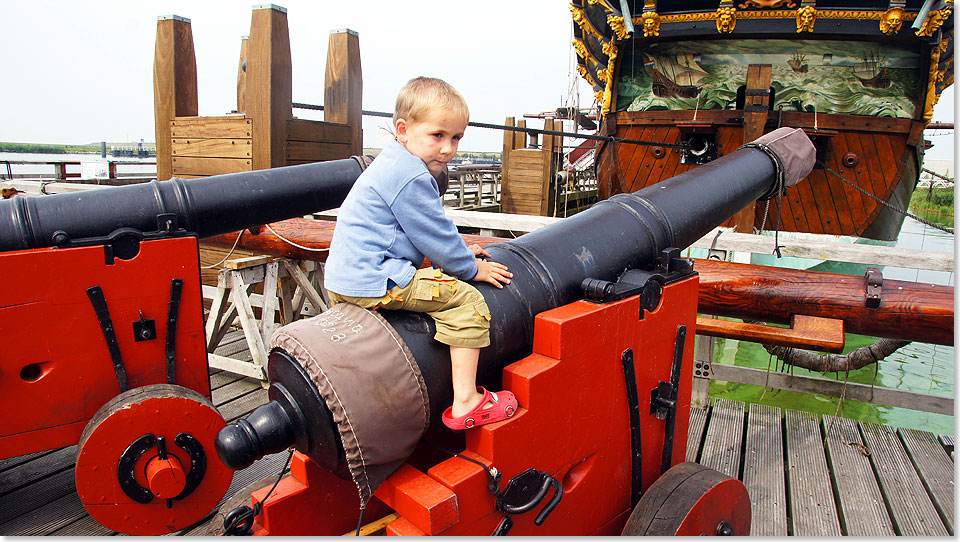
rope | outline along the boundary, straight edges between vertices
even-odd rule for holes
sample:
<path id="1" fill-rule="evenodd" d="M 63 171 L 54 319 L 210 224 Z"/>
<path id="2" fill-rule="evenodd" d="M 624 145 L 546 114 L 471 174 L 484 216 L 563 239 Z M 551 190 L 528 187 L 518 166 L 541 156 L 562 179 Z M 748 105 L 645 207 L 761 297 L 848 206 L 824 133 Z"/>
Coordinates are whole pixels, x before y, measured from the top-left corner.
<path id="1" fill-rule="evenodd" d="M 856 184 L 848 180 L 842 175 L 829 167 L 820 160 L 816 160 L 824 169 L 840 179 L 844 182 L 875 201 L 887 207 L 896 212 L 913 219 L 925 225 L 946 233 L 954 234 L 954 230 L 946 227 L 935 224 L 906 211 L 900 209 L 868 192 Z"/>
<path id="2" fill-rule="evenodd" d="M 211 269 L 216 268 L 223 264 L 234 252 L 237 247 L 240 240 L 243 234 L 244 230 L 241 230 L 238 235 L 233 245 L 230 250 L 225 257 L 215 264 L 207 266 L 201 266 L 201 269 Z"/>
<path id="3" fill-rule="evenodd" d="M 329 247 L 327 248 L 312 248 L 301 245 L 294 242 L 284 237 L 273 229 L 268 223 L 264 226 L 274 235 L 281 240 L 299 249 L 312 252 L 324 252 L 329 251 Z"/>
<path id="4" fill-rule="evenodd" d="M 631 139 L 572 132 L 521 127 L 470 121 L 467 125 L 475 127 L 538 134 L 552 135 L 601 141 L 651 146 L 658 146 L 666 148 L 686 149 L 690 146 L 682 143 L 675 144 L 653 141 Z M 386 118 L 393 118 L 393 113 L 363 110 L 361 115 Z M 293 108 L 323 111 L 323 106 L 303 103 L 292 103 Z"/>
<path id="5" fill-rule="evenodd" d="M 245 535 L 250 533 L 238 530 L 239 526 L 249 522 L 252 526 L 252 520 L 262 512 L 262 506 L 272 494 L 278 485 L 291 461 L 294 450 L 291 449 L 287 459 L 276 480 L 264 499 L 254 504 L 253 508 L 244 506 L 239 508 L 241 510 L 245 508 L 247 509 L 233 517 L 231 522 L 226 526 L 221 536 L 228 536 Z"/>

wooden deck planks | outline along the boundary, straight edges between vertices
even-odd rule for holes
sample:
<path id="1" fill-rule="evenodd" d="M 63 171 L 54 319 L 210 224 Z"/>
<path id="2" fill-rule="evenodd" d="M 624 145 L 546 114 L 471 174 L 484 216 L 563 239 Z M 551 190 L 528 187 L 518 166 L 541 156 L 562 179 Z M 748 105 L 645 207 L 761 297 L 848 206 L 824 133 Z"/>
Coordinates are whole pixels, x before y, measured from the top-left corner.
<path id="1" fill-rule="evenodd" d="M 690 412 L 686 453 L 686 461 L 696 462 L 698 458 L 701 443 L 707 417 L 708 410 L 699 408 L 691 407 Z"/>
<path id="2" fill-rule="evenodd" d="M 788 535 L 782 436 L 783 428 L 781 410 L 774 406 L 751 404 L 748 412 L 746 441 L 744 452 L 743 481 L 750 495 L 752 520 L 750 536 L 784 536 Z"/>
<path id="3" fill-rule="evenodd" d="M 790 496 L 790 512 L 792 523 L 791 534 L 797 536 L 841 536 L 841 532 L 833 493 L 823 447 L 818 414 L 789 410 L 786 412 L 787 456 L 788 481 Z"/>
<path id="4" fill-rule="evenodd" d="M 928 492 L 949 533 L 954 535 L 954 495 L 955 491 L 954 464 L 935 435 L 929 432 L 904 428 L 897 430 L 904 447 L 919 475 L 922 483 Z"/>
<path id="5" fill-rule="evenodd" d="M 873 465 L 883 493 L 888 504 L 897 534 L 908 536 L 947 536 L 948 532 L 932 503 L 904 449 L 892 428 L 868 422 L 859 423 L 866 444 L 871 450 L 870 458 Z"/>
<path id="6" fill-rule="evenodd" d="M 895 534 L 891 520 L 865 448 L 861 448 L 863 441 L 854 421 L 825 415 L 823 419 L 823 425 L 827 434 L 827 455 L 833 477 L 834 488 L 838 499 L 838 509 L 844 533 L 851 536 L 890 536 Z"/>
<path id="7" fill-rule="evenodd" d="M 703 448 L 699 463 L 734 478 L 740 478 L 740 468 L 743 437 L 744 414 L 745 408 L 744 403 L 718 398 L 713 401 L 712 411 L 703 444 Z"/>

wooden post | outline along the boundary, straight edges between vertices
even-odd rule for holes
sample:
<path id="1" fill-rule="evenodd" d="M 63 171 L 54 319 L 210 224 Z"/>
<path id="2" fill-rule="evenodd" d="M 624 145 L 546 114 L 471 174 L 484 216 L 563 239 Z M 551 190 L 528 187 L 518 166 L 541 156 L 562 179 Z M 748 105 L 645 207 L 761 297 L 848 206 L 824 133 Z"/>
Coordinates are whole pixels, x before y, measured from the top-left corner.
<path id="1" fill-rule="evenodd" d="M 769 93 L 772 69 L 771 65 L 758 65 L 752 64 L 748 66 L 745 102 L 743 116 L 744 116 L 743 143 L 750 142 L 763 135 L 765 125 L 769 110 L 770 98 Z M 756 205 L 752 202 L 734 217 L 734 224 L 737 231 L 741 233 L 752 234 L 755 222 Z"/>
<path id="2" fill-rule="evenodd" d="M 246 67 L 249 36 L 242 36 L 241 41 L 240 54 L 238 66 L 237 85 L 237 103 L 236 112 L 241 113 L 246 111 L 245 93 L 246 93 Z"/>
<path id="3" fill-rule="evenodd" d="M 694 363 L 693 380 L 691 392 L 691 407 L 694 408 L 706 409 L 709 405 L 709 387 L 715 348 L 715 338 L 713 337 L 698 335 L 696 339 L 696 345 L 694 357 Z M 703 316 L 710 317 L 708 314 Z"/>
<path id="4" fill-rule="evenodd" d="M 514 132 L 509 130 L 503 130 L 503 148 L 501 156 L 501 167 L 504 171 L 508 166 L 508 164 L 510 153 L 513 149 L 514 137 Z M 507 126 L 514 126 L 515 121 L 515 117 L 506 117 L 504 124 Z"/>
<path id="5" fill-rule="evenodd" d="M 196 64 L 190 19 L 175 15 L 158 17 L 153 75 L 157 169 L 157 180 L 166 180 L 172 177 L 173 171 L 171 133 L 170 121 L 179 116 L 198 116 L 197 75 Z"/>
<path id="6" fill-rule="evenodd" d="M 546 134 L 541 134 L 542 167 L 541 186 L 542 191 L 541 216 L 550 216 L 551 207 L 556 208 L 550 204 L 552 199 L 555 204 L 555 197 L 550 186 L 553 175 L 553 159 L 555 140 L 554 136 Z M 554 129 L 554 119 L 544 119 L 544 130 L 551 131 Z"/>
<path id="7" fill-rule="evenodd" d="M 253 120 L 252 142 L 253 158 L 252 169 L 264 169 L 286 165 L 286 146 L 287 124 L 292 118 L 292 67 L 286 9 L 272 4 L 254 6 L 252 14 L 251 28 L 248 46 L 245 99 L 246 116 Z"/>
<path id="8" fill-rule="evenodd" d="M 324 121 L 345 124 L 351 128 L 350 155 L 361 155 L 363 151 L 362 126 L 362 74 L 358 32 L 348 29 L 331 31 L 328 42 L 328 53 L 326 62 L 324 104 Z"/>

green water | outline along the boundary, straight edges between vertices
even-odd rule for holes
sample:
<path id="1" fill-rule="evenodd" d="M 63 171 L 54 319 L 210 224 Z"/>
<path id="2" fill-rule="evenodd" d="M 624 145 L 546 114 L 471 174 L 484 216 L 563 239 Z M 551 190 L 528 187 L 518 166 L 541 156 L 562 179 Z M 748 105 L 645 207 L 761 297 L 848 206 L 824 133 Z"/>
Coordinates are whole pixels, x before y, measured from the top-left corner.
<path id="1" fill-rule="evenodd" d="M 719 363 L 764 369 L 792 371 L 795 375 L 806 375 L 867 384 L 953 398 L 955 386 L 955 352 L 953 347 L 912 342 L 878 363 L 848 373 L 818 373 L 799 368 L 783 368 L 759 344 L 717 338 L 714 363 Z M 835 415 L 857 420 L 925 430 L 936 433 L 955 434 L 954 417 L 945 415 L 844 400 L 842 410 L 838 412 L 839 399 L 830 397 L 770 389 L 742 384 L 711 381 L 710 396 L 776 406 L 783 408 Z M 895 246 L 954 253 L 954 237 L 907 218 Z M 882 267 L 884 279 L 954 285 L 954 273 L 888 267 Z M 873 343 L 877 338 L 847 334 L 844 353 Z M 823 262 L 816 270 L 863 275 L 861 271 L 833 262 Z"/>

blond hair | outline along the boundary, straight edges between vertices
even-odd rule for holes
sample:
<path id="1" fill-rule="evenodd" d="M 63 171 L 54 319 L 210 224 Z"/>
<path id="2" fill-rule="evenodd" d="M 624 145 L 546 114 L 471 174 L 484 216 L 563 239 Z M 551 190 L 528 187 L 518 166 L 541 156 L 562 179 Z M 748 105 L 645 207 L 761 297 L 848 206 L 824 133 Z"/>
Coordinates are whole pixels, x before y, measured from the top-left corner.
<path id="1" fill-rule="evenodd" d="M 399 118 L 403 118 L 409 122 L 421 120 L 429 110 L 437 108 L 447 108 L 469 120 L 469 109 L 463 96 L 451 85 L 440 79 L 420 76 L 410 80 L 402 87 L 397 96 L 393 118 L 395 124 Z"/>

